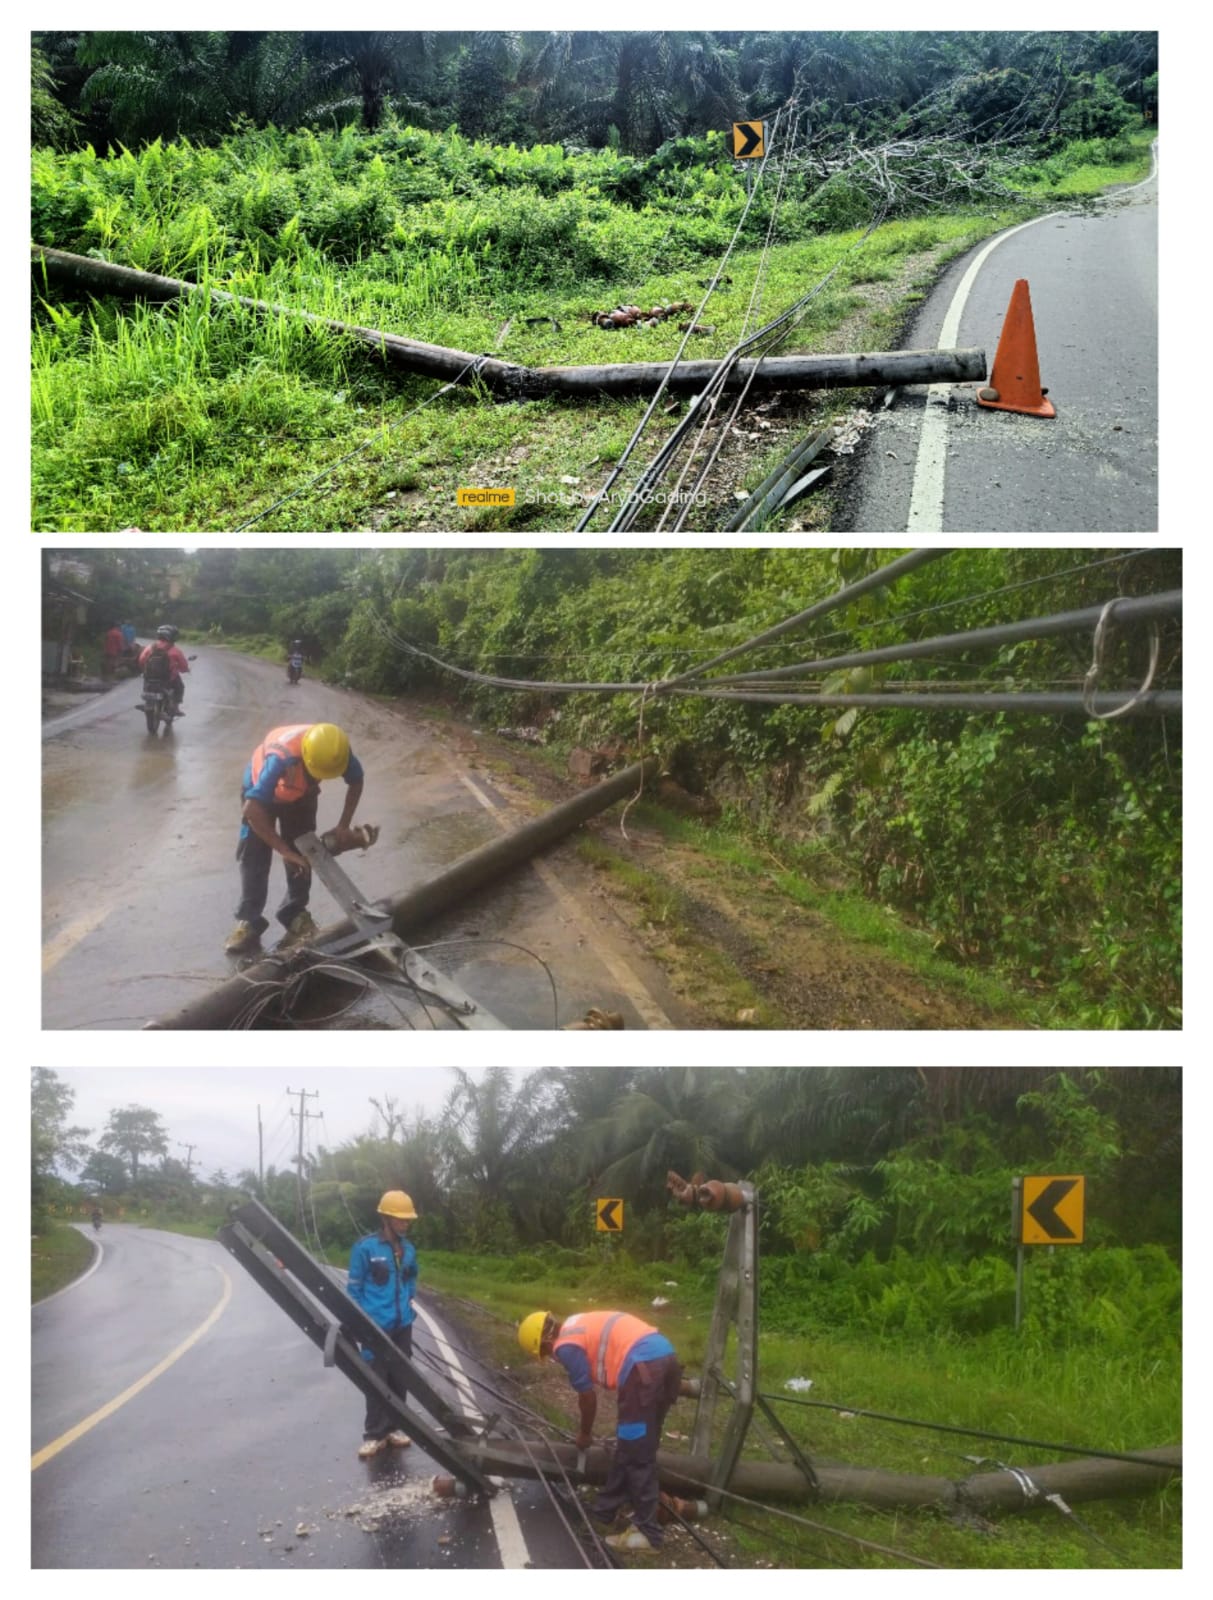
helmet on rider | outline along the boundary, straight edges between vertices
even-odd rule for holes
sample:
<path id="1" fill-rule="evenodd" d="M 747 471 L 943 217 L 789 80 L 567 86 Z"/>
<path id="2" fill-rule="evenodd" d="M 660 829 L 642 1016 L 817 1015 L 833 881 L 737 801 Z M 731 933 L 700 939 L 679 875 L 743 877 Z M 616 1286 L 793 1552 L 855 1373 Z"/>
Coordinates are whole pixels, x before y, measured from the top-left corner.
<path id="1" fill-rule="evenodd" d="M 291 650 L 302 650 L 303 646 L 302 640 L 296 639 L 291 642 Z"/>
<path id="2" fill-rule="evenodd" d="M 345 732 L 335 725 L 327 723 L 318 723 L 309 728 L 302 740 L 301 753 L 304 766 L 309 774 L 317 780 L 336 778 L 346 772 L 350 757 L 350 742 Z"/>
<path id="3" fill-rule="evenodd" d="M 178 637 L 178 630 L 174 625 L 164 624 L 157 628 L 157 638 L 162 640 L 170 644 L 174 643 Z"/>

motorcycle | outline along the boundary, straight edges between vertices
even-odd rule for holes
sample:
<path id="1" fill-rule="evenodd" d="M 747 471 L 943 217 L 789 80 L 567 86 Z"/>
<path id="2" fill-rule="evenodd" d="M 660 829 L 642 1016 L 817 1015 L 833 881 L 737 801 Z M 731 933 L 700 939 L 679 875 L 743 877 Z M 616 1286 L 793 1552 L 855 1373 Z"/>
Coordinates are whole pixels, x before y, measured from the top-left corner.
<path id="1" fill-rule="evenodd" d="M 99 1233 L 101 1230 L 102 1222 L 102 1218 L 99 1214 L 92 1217 L 92 1222 L 95 1232 Z"/>
<path id="2" fill-rule="evenodd" d="M 170 679 L 149 679 L 145 674 L 141 699 L 136 709 L 142 710 L 145 717 L 148 734 L 154 737 L 158 734 L 162 721 L 166 732 L 171 730 L 172 722 L 180 714 L 178 702 Z M 187 658 L 190 662 L 196 659 L 196 655 L 191 655 Z"/>
<path id="3" fill-rule="evenodd" d="M 144 712 L 148 735 L 157 736 L 162 721 L 166 732 L 170 730 L 177 713 L 177 702 L 170 682 L 149 681 L 145 677 L 140 708 Z"/>

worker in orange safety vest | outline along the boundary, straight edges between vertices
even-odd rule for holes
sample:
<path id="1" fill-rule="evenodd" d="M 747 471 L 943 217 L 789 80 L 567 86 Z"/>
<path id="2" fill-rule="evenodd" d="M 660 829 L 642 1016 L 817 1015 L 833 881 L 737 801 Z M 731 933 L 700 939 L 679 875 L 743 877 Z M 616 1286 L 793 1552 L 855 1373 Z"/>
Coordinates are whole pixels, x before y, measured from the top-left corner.
<path id="1" fill-rule="evenodd" d="M 613 1549 L 642 1554 L 660 1549 L 664 1533 L 658 1520 L 659 1488 L 656 1460 L 664 1419 L 680 1391 L 681 1371 L 673 1345 L 658 1329 L 625 1312 L 606 1310 L 574 1314 L 560 1322 L 548 1311 L 533 1312 L 519 1324 L 518 1337 L 522 1350 L 541 1359 L 551 1357 L 560 1362 L 579 1398 L 579 1425 L 575 1443 L 581 1451 L 590 1447 L 597 1408 L 596 1386 L 617 1392 L 617 1418 L 614 1457 L 607 1479 L 589 1510 L 592 1517 L 609 1527 L 627 1503 L 632 1507 L 632 1526 L 604 1541 Z"/>

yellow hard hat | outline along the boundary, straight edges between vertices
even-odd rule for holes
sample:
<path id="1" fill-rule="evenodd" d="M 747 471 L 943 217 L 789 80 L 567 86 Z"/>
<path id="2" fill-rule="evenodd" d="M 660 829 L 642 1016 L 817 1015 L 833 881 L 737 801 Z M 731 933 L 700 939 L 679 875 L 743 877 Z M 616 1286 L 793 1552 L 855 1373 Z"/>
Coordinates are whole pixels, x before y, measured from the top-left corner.
<path id="1" fill-rule="evenodd" d="M 379 1214 L 400 1219 L 416 1219 L 418 1215 L 411 1198 L 406 1192 L 398 1190 L 384 1192 L 377 1208 Z"/>
<path id="2" fill-rule="evenodd" d="M 542 1335 L 551 1315 L 548 1311 L 536 1311 L 523 1319 L 517 1328 L 518 1340 L 521 1347 L 527 1354 L 538 1357 L 541 1353 Z"/>
<path id="3" fill-rule="evenodd" d="M 301 751 L 304 767 L 317 780 L 331 779 L 342 775 L 348 766 L 350 755 L 350 742 L 345 732 L 335 725 L 327 723 L 319 723 L 310 727 L 303 737 Z"/>

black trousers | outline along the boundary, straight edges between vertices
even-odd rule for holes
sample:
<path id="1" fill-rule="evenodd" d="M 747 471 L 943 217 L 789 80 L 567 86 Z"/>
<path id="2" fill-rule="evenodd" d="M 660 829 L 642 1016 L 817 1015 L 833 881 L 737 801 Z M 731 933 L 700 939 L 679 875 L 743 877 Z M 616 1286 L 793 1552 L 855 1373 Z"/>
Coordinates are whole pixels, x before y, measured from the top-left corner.
<path id="1" fill-rule="evenodd" d="M 270 870 L 275 851 L 250 829 L 238 843 L 237 854 L 241 876 L 241 897 L 236 912 L 236 920 L 250 922 L 258 933 L 264 932 L 269 924 L 263 913 L 268 894 Z M 315 829 L 319 794 L 310 794 L 288 805 L 274 805 L 268 808 L 276 831 L 287 845 L 292 847 L 299 836 Z M 284 861 L 286 876 L 286 894 L 275 915 L 284 928 L 288 928 L 294 919 L 308 905 L 312 874 Z"/>
<path id="2" fill-rule="evenodd" d="M 366 1396 L 366 1410 L 364 1428 L 364 1439 L 382 1439 L 401 1426 L 401 1421 L 376 1393 L 372 1392 Z M 405 1356 L 412 1357 L 413 1323 L 405 1327 L 390 1332 L 389 1336 Z M 408 1398 L 403 1390 L 397 1391 L 402 1399 Z"/>
<path id="3" fill-rule="evenodd" d="M 609 1523 L 626 1503 L 632 1506 L 633 1522 L 656 1547 L 663 1542 L 663 1530 L 658 1520 L 659 1487 L 656 1458 L 666 1415 L 679 1394 L 681 1368 L 676 1356 L 670 1355 L 634 1365 L 618 1393 L 618 1422 L 613 1461 L 605 1482 L 590 1510 L 599 1521 Z"/>

